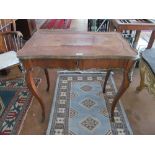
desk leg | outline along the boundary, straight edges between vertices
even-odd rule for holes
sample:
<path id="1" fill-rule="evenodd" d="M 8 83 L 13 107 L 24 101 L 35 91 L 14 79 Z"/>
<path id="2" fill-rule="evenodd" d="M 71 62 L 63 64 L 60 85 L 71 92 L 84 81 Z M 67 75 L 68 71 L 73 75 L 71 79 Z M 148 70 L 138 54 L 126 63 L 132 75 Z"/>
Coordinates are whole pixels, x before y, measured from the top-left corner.
<path id="1" fill-rule="evenodd" d="M 148 49 L 152 48 L 155 38 L 155 31 L 152 31 L 148 44 L 147 49 Z"/>
<path id="2" fill-rule="evenodd" d="M 27 85 L 31 92 L 38 100 L 40 104 L 42 111 L 42 122 L 44 122 L 45 118 L 45 110 L 44 105 L 42 99 L 41 99 L 39 94 L 37 90 L 37 86 L 36 88 L 32 75 L 32 72 L 30 68 L 29 70 L 27 70 L 25 78 L 26 78 Z"/>
<path id="3" fill-rule="evenodd" d="M 111 20 L 109 22 L 109 26 L 108 31 L 110 32 L 114 31 L 115 28 Z"/>
<path id="4" fill-rule="evenodd" d="M 105 80 L 103 86 L 103 93 L 105 93 L 106 85 L 110 75 L 111 71 L 112 70 L 108 70 L 106 74 Z"/>
<path id="5" fill-rule="evenodd" d="M 121 86 L 118 91 L 113 101 L 111 111 L 111 121 L 115 122 L 114 121 L 114 110 L 116 106 L 116 105 L 120 98 L 127 89 L 128 88 L 131 81 L 129 75 L 130 75 L 130 71 L 126 69 L 124 69 L 123 76 L 123 80 Z"/>
<path id="6" fill-rule="evenodd" d="M 137 30 L 136 33 L 135 38 L 133 43 L 133 47 L 136 48 L 137 45 L 139 40 L 141 31 L 139 30 Z"/>

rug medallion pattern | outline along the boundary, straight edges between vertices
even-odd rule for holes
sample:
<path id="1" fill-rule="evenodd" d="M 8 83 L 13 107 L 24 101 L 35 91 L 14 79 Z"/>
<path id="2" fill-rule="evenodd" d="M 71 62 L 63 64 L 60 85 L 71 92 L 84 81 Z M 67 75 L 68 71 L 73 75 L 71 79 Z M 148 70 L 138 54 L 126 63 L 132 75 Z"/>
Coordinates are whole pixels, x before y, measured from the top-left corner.
<path id="1" fill-rule="evenodd" d="M 58 134 L 69 135 L 67 134 L 76 135 L 105 135 L 116 134 L 114 135 L 121 134 L 132 134 L 132 132 L 122 107 L 119 103 L 115 110 L 115 123 L 110 122 L 109 115 L 112 101 L 116 92 L 113 79 L 112 80 L 112 76 L 108 81 L 105 94 L 102 93 L 102 87 L 105 75 L 100 73 L 89 73 L 79 74 L 81 73 L 72 74 L 68 73 L 64 74 L 60 73 L 58 79 L 55 94 L 52 107 L 50 119 L 48 127 L 47 134 Z"/>

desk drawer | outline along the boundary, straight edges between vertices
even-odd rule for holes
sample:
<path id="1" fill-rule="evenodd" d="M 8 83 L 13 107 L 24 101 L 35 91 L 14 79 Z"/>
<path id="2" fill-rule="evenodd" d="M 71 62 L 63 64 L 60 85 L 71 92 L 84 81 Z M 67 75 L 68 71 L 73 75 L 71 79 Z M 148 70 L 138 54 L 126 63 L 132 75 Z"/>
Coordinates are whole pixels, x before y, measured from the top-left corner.
<path id="1" fill-rule="evenodd" d="M 59 60 L 51 60 L 52 66 L 54 68 L 70 69 L 74 69 L 77 68 L 77 60 L 65 59 L 59 59 L 61 60 L 57 59 Z"/>
<path id="2" fill-rule="evenodd" d="M 50 68 L 60 69 L 58 68 L 65 69 L 76 69 L 77 67 L 77 60 L 65 59 L 34 59 L 32 61 L 31 59 L 24 61 L 23 59 L 23 64 L 24 62 L 26 66 L 28 64 L 34 67 Z"/>
<path id="3" fill-rule="evenodd" d="M 126 66 L 128 62 L 127 60 L 111 59 L 88 59 L 86 60 L 80 60 L 79 63 L 79 67 L 81 70 L 86 69 L 96 68 L 97 69 L 101 69 L 105 68 L 103 69 L 114 68 L 122 68 Z"/>

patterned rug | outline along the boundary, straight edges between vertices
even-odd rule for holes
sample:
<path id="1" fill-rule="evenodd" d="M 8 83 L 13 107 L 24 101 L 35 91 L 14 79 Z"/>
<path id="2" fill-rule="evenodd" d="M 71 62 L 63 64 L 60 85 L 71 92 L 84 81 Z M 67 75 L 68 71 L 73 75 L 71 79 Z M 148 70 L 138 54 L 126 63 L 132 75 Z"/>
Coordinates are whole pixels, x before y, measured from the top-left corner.
<path id="1" fill-rule="evenodd" d="M 15 80 L 8 80 L 10 81 L 4 80 L 0 80 L 0 135 L 18 134 L 27 112 L 31 104 L 32 98 L 33 97 L 28 89 L 25 84 L 24 80 L 22 79 L 17 79 Z M 40 79 L 35 79 L 36 84 L 37 86 L 40 82 Z"/>
<path id="2" fill-rule="evenodd" d="M 46 20 L 41 26 L 40 29 L 69 29 L 70 28 L 71 20 L 72 19 L 50 19 Z"/>
<path id="3" fill-rule="evenodd" d="M 59 74 L 55 91 L 55 94 L 52 106 L 47 133 L 53 135 L 57 134 L 66 135 L 108 135 L 115 134 L 113 135 L 124 134 L 133 134 L 122 106 L 120 102 L 115 109 L 115 123 L 110 122 L 109 115 L 112 101 L 116 93 L 116 89 L 114 81 L 112 76 L 109 78 L 106 89 L 106 94 L 102 94 L 102 87 L 105 76 L 105 73 L 90 73 L 86 72 L 80 73 L 74 73 L 70 72 L 66 73 L 59 73 Z"/>

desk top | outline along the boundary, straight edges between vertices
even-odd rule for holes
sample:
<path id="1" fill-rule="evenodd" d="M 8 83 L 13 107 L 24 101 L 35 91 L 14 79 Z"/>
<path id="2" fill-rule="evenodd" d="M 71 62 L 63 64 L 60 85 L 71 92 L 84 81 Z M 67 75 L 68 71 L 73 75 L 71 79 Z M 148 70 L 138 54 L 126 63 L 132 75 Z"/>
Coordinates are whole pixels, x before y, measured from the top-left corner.
<path id="1" fill-rule="evenodd" d="M 121 35 L 120 33 L 116 32 L 80 32 L 62 31 L 40 30 L 38 30 L 26 43 L 22 49 L 18 51 L 17 55 L 21 59 L 40 59 L 44 58 L 48 59 L 85 59 L 90 58 L 94 59 L 99 58 L 122 58 L 135 59 L 137 54 L 135 50 L 132 48 L 130 46 L 127 42 Z"/>
<path id="2" fill-rule="evenodd" d="M 155 20 L 147 19 L 113 19 L 112 22 L 115 26 L 116 28 L 119 27 L 120 27 L 125 30 L 155 30 Z"/>

